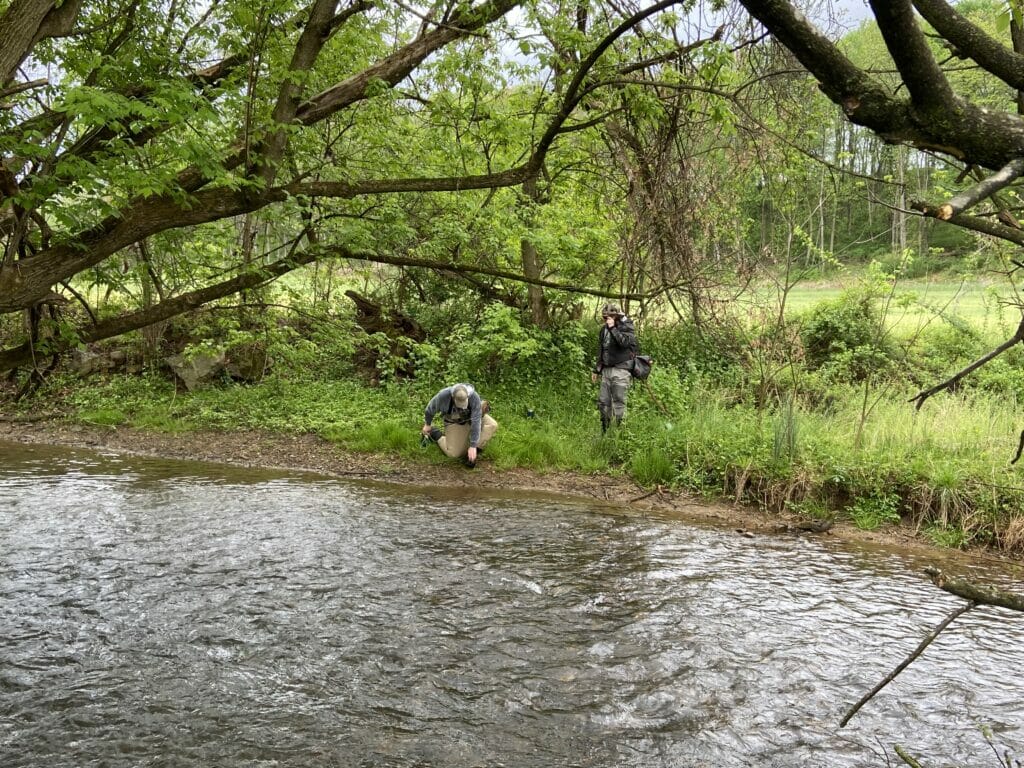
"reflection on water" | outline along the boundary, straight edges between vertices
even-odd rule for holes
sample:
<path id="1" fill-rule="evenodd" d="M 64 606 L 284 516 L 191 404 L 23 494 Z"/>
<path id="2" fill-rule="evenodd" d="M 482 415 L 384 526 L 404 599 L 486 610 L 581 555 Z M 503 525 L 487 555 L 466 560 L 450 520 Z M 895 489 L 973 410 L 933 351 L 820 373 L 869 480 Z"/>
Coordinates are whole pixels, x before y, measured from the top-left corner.
<path id="1" fill-rule="evenodd" d="M 929 764 L 998 765 L 982 731 L 991 728 L 993 744 L 1024 758 L 1022 623 L 1018 614 L 980 608 L 959 621 L 841 731 L 836 725 L 849 706 L 902 659 L 959 600 L 936 590 L 903 557 L 800 538 L 745 538 L 668 519 L 640 518 L 561 500 L 483 496 L 376 487 L 286 475 L 0 444 L 0 765 L 17 766 L 840 766 L 885 765 L 893 744 L 902 744 Z"/>

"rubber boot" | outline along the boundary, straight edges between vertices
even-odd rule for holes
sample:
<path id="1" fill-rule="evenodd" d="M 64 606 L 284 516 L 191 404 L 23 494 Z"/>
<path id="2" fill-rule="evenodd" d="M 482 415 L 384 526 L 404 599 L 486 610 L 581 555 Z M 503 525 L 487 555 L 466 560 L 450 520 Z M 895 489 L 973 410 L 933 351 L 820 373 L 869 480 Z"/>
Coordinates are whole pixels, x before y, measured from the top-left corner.
<path id="1" fill-rule="evenodd" d="M 601 419 L 601 428 L 602 434 L 606 433 L 608 429 L 610 421 L 608 417 L 602 414 Z"/>

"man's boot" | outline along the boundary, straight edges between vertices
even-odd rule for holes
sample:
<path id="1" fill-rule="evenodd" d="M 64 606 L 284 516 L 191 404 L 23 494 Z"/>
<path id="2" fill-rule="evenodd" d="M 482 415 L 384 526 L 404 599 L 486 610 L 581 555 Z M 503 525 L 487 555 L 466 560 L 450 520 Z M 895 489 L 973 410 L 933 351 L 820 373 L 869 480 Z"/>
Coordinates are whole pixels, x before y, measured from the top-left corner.
<path id="1" fill-rule="evenodd" d="M 602 414 L 601 419 L 601 428 L 602 434 L 606 433 L 609 426 L 610 421 L 607 416 Z"/>

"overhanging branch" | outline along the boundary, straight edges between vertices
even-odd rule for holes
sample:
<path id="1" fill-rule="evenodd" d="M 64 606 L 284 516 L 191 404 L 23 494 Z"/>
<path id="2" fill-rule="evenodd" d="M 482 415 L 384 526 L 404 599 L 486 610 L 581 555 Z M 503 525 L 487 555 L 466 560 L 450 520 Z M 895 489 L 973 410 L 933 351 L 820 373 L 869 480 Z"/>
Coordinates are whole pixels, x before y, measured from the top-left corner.
<path id="1" fill-rule="evenodd" d="M 102 340 L 140 329 L 185 313 L 211 301 L 261 286 L 305 264 L 311 263 L 322 255 L 308 252 L 281 259 L 269 265 L 250 270 L 231 279 L 163 301 L 142 310 L 103 320 L 80 331 L 76 343 L 89 343 Z M 38 351 L 29 342 L 0 352 L 0 372 L 32 365 Z M 75 344 L 60 339 L 48 339 L 46 353 L 50 355 L 65 352 Z"/>
<path id="2" fill-rule="evenodd" d="M 922 211 L 928 215 L 933 216 L 944 221 L 949 221 L 955 216 L 963 212 L 1017 180 L 1024 172 L 1024 158 L 1015 158 L 1000 170 L 986 178 L 974 186 L 961 192 L 945 203 L 934 209 L 930 208 Z"/>
<path id="3" fill-rule="evenodd" d="M 928 567 L 923 570 L 931 579 L 935 586 L 949 593 L 979 605 L 986 605 L 1004 608 L 1019 612 L 1024 612 L 1024 597 L 988 586 L 980 586 L 960 578 L 944 575 L 940 569 Z"/>
<path id="4" fill-rule="evenodd" d="M 1005 225 L 995 221 L 965 214 L 954 214 L 947 222 L 953 225 L 1020 245 L 1024 245 L 1024 230 L 1018 228 Z M 937 214 L 939 207 L 920 201 L 916 201 L 911 204 L 911 208 L 933 218 L 939 218 Z"/>
<path id="5" fill-rule="evenodd" d="M 942 383 L 919 392 L 908 402 L 917 402 L 915 410 L 920 410 L 926 400 L 939 392 L 950 389 L 966 376 L 1017 344 L 1024 341 L 1024 318 L 1013 336 L 1001 345 L 967 366 Z"/>
<path id="6" fill-rule="evenodd" d="M 454 272 L 460 274 L 478 274 L 515 282 L 534 285 L 564 292 L 596 296 L 602 298 L 614 297 L 623 300 L 627 299 L 637 301 L 649 300 L 664 291 L 659 291 L 647 294 L 625 293 L 610 293 L 605 290 L 587 288 L 540 279 L 532 279 L 520 274 L 508 271 L 451 262 L 444 262 L 406 257 L 392 257 L 374 254 L 359 254 L 350 252 L 341 246 L 324 248 L 322 252 L 349 259 L 398 266 L 430 269 L 438 271 Z"/>

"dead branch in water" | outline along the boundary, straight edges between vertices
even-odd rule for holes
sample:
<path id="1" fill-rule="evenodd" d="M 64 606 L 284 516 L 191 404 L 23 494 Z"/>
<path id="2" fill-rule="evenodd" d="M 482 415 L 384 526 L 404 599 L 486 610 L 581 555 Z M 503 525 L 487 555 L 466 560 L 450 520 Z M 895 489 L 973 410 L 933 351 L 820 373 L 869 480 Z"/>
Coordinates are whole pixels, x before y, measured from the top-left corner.
<path id="1" fill-rule="evenodd" d="M 843 728 L 863 706 L 917 658 L 955 619 L 979 605 L 986 605 L 1005 608 L 1024 613 L 1024 597 L 991 587 L 980 586 L 959 578 L 944 575 L 941 570 L 930 566 L 924 569 L 936 587 L 968 601 L 966 605 L 959 607 L 947 616 L 920 644 L 917 648 L 874 688 L 857 702 L 847 713 L 839 724 Z"/>
<path id="2" fill-rule="evenodd" d="M 840 722 L 840 727 L 845 727 L 852 717 L 872 698 L 897 676 L 925 650 L 950 623 L 974 607 L 976 603 L 970 602 L 966 605 L 959 607 L 947 616 L 918 646 L 910 655 L 906 658 L 888 675 L 849 710 Z"/>
<path id="3" fill-rule="evenodd" d="M 1000 607 L 1024 613 L 1024 597 L 991 587 L 980 586 L 959 578 L 944 575 L 938 568 L 928 567 L 923 570 L 938 588 L 976 604 Z"/>

